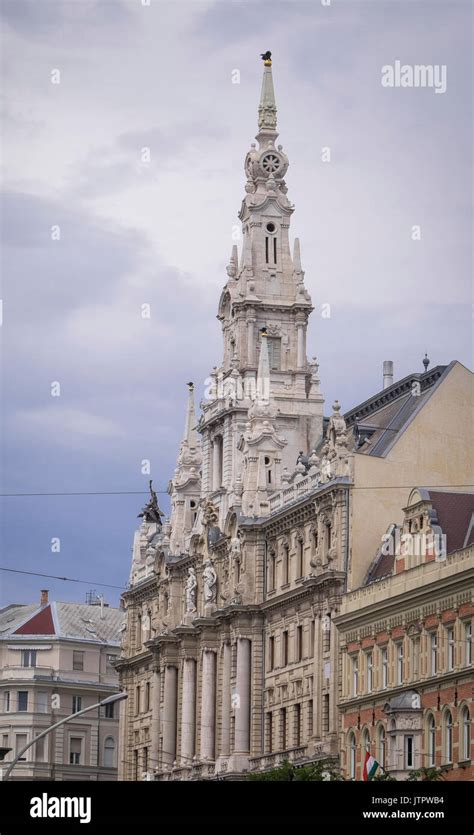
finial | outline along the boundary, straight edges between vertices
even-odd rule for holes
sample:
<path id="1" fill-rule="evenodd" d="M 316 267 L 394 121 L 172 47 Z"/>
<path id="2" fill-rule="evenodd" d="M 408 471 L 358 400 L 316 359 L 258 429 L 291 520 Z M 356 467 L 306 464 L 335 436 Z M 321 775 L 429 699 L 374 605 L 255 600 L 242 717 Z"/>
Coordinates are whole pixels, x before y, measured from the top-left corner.
<path id="1" fill-rule="evenodd" d="M 428 367 L 430 363 L 430 359 L 428 357 L 426 352 L 423 360 L 423 364 L 425 369 L 425 373 L 428 369 Z"/>
<path id="2" fill-rule="evenodd" d="M 194 384 L 193 382 L 189 382 L 185 385 L 187 385 L 189 391 L 192 392 L 194 391 Z"/>
<path id="3" fill-rule="evenodd" d="M 271 51 L 265 51 L 267 52 L 261 54 L 261 57 L 264 62 L 265 67 L 266 66 L 272 66 L 271 53 L 272 55 Z"/>

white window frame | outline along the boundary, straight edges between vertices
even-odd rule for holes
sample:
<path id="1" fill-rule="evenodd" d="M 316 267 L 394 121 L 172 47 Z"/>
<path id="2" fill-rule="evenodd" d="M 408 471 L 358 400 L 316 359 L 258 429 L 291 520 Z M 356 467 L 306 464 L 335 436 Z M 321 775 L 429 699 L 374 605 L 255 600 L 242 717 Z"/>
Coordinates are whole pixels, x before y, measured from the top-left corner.
<path id="1" fill-rule="evenodd" d="M 452 626 L 447 628 L 447 671 L 453 671 L 455 666 L 455 648 L 454 627 Z"/>
<path id="2" fill-rule="evenodd" d="M 404 676 L 404 650 L 403 641 L 396 643 L 397 649 L 397 684 L 399 685 L 403 684 Z"/>
<path id="3" fill-rule="evenodd" d="M 437 631 L 430 632 L 430 646 L 431 668 L 431 675 L 436 675 L 438 671 L 438 635 Z"/>
<path id="4" fill-rule="evenodd" d="M 387 689 L 388 685 L 388 650 L 387 646 L 381 648 L 381 659 L 382 681 L 382 689 Z"/>

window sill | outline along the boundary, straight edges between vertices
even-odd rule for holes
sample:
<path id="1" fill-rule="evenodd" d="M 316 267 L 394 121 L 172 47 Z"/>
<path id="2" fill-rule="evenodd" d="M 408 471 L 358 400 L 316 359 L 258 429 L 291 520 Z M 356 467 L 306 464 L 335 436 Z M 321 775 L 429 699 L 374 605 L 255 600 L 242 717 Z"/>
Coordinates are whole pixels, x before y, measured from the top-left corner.
<path id="1" fill-rule="evenodd" d="M 458 761 L 458 764 L 457 762 L 458 767 L 462 768 L 466 768 L 470 766 L 471 764 L 471 759 L 464 759 L 466 760 Z"/>

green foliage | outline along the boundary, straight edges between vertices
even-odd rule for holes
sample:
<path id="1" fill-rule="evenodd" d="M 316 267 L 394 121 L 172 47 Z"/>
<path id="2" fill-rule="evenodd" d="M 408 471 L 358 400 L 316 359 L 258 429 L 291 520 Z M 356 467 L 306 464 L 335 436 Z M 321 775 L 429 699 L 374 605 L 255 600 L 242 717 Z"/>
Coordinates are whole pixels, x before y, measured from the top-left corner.
<path id="1" fill-rule="evenodd" d="M 336 771 L 331 763 L 327 761 L 321 761 L 314 764 L 297 767 L 285 760 L 281 765 L 266 772 L 250 774 L 247 779 L 251 781 L 273 782 L 302 781 L 343 781 L 343 777 Z"/>
<path id="2" fill-rule="evenodd" d="M 383 772 L 377 774 L 377 776 L 373 777 L 371 782 L 383 782 L 392 781 L 396 782 L 398 780 L 388 772 L 383 771 Z"/>
<path id="3" fill-rule="evenodd" d="M 431 782 L 444 780 L 442 770 L 436 767 L 429 768 L 422 768 L 412 771 L 408 777 L 406 781 L 427 781 Z"/>

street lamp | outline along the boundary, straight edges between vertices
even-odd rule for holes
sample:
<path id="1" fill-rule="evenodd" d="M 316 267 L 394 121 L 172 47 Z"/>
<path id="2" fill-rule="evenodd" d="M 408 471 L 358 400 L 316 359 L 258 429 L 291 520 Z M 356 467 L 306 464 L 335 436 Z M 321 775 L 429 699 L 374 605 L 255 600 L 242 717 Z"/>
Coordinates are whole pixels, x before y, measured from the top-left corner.
<path id="1" fill-rule="evenodd" d="M 52 725 L 42 732 L 21 749 L 14 759 L 8 766 L 2 780 L 7 780 L 13 768 L 27 750 L 40 739 L 67 722 L 80 716 L 96 708 L 99 708 L 105 705 L 117 702 L 128 698 L 128 694 L 124 692 L 120 692 L 109 696 L 101 701 L 83 709 L 64 718 Z"/>

